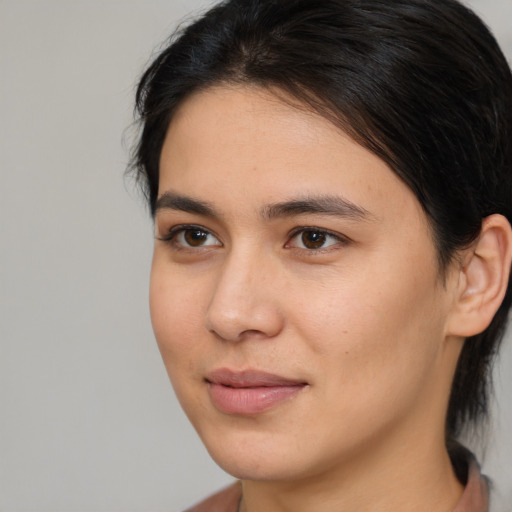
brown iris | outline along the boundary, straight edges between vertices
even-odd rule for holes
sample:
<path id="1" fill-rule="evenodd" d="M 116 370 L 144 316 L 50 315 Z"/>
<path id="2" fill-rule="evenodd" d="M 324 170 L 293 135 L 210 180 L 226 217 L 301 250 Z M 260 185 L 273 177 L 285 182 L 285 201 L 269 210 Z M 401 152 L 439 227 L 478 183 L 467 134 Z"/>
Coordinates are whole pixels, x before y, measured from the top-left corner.
<path id="1" fill-rule="evenodd" d="M 302 242 L 306 248 L 311 249 L 316 249 L 320 248 L 325 244 L 326 240 L 326 234 L 320 231 L 313 231 L 304 231 L 301 236 Z"/>
<path id="2" fill-rule="evenodd" d="M 202 245 L 207 241 L 208 233 L 200 229 L 188 229 L 183 233 L 184 239 L 189 246 L 194 247 L 198 247 Z"/>

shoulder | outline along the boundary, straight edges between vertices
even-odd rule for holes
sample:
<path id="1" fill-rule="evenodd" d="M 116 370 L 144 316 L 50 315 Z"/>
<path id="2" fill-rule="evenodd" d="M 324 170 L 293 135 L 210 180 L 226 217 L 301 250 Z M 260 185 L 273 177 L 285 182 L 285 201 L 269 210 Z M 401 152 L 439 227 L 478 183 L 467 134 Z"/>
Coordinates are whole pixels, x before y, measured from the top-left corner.
<path id="1" fill-rule="evenodd" d="M 240 481 L 235 483 L 226 488 L 225 488 L 188 509 L 184 512 L 237 512 L 242 493 L 241 485 Z"/>

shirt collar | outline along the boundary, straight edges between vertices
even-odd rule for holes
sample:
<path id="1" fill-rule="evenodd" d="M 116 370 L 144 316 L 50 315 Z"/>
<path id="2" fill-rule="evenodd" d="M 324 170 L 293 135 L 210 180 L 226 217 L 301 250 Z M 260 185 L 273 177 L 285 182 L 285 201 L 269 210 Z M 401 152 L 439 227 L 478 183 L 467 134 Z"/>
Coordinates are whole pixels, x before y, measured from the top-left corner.
<path id="1" fill-rule="evenodd" d="M 487 478 L 481 474 L 479 466 L 473 454 L 461 445 L 459 444 L 450 449 L 450 454 L 455 467 L 460 467 L 464 465 L 466 469 L 466 481 L 461 483 L 465 484 L 465 488 L 463 493 L 453 512 L 488 512 L 489 508 L 489 486 Z"/>

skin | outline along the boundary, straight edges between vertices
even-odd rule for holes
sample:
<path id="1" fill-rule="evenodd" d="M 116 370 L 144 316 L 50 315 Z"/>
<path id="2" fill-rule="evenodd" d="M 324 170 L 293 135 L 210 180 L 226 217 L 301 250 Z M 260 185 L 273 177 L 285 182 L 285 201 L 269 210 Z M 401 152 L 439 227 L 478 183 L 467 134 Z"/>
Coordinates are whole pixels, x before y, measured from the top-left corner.
<path id="1" fill-rule="evenodd" d="M 349 511 L 452 511 L 463 490 L 454 475 L 444 445 L 444 423 L 450 386 L 463 338 L 453 334 L 454 314 L 460 314 L 460 266 L 450 267 L 442 280 L 427 219 L 412 191 L 380 160 L 322 117 L 284 103 L 270 92 L 256 88 L 219 86 L 193 95 L 184 102 L 171 122 L 161 155 L 159 197 L 185 196 L 207 205 L 211 211 L 188 211 L 183 202 L 161 200 L 155 218 L 156 237 L 150 289 L 151 316 L 157 341 L 179 401 L 213 458 L 222 468 L 243 481 L 244 497 L 241 509 L 249 512 L 300 511 Z M 211 401 L 205 376 L 219 368 L 260 370 L 308 383 L 298 394 L 257 415 L 225 414 Z M 288 211 L 277 214 L 268 205 L 327 196 L 339 198 L 356 208 L 342 214 Z M 319 248 L 307 248 L 299 228 L 313 227 L 325 243 Z M 199 226 L 205 234 L 198 242 L 189 236 Z"/>

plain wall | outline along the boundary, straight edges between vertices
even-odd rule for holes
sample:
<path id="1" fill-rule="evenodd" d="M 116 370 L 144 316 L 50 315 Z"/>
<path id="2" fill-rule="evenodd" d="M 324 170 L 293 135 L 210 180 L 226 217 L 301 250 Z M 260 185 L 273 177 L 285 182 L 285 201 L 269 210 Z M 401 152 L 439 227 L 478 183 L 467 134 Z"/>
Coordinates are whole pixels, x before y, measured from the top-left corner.
<path id="1" fill-rule="evenodd" d="M 122 176 L 129 156 L 121 140 L 130 123 L 135 82 L 151 54 L 186 13 L 205 5 L 197 0 L 68 0 L 0 0 L 0 196 L 1 220 L 0 253 L 0 511 L 70 512 L 137 511 L 178 511 L 231 480 L 210 459 L 177 404 L 154 341 L 149 320 L 147 292 L 152 243 L 152 226 L 141 198 Z M 496 374 L 497 402 L 484 469 L 494 479 L 502 501 L 496 512 L 512 510 L 512 339 L 508 335 Z M 471 4 L 484 16 L 512 60 L 512 0 L 474 0 Z"/>

